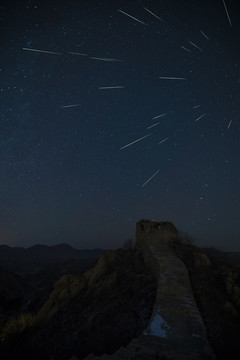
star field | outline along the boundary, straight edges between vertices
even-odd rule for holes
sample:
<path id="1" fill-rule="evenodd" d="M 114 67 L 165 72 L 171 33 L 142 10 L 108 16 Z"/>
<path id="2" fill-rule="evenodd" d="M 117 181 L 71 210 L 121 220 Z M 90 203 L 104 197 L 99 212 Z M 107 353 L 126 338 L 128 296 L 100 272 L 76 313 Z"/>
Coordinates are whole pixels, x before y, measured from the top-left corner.
<path id="1" fill-rule="evenodd" d="M 79 248 L 105 247 L 114 248 L 121 245 L 126 238 L 134 237 L 136 222 L 142 218 L 173 221 L 178 229 L 189 232 L 199 244 L 239 251 L 240 185 L 239 139 L 240 85 L 239 5 L 237 1 L 200 1 L 75 1 L 4 1 L 0 2 L 1 45 L 0 72 L 0 243 L 15 246 L 30 246 L 36 243 L 53 244 L 65 242 Z"/>

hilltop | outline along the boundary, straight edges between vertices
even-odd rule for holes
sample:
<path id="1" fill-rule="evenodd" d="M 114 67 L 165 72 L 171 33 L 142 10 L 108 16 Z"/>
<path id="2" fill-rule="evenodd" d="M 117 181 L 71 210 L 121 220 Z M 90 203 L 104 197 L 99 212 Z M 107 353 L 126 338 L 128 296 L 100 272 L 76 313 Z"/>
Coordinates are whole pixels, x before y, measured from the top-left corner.
<path id="1" fill-rule="evenodd" d="M 240 353 L 240 346 L 238 338 L 240 331 L 240 258 L 239 253 L 225 253 L 212 248 L 204 249 L 180 240 L 177 230 L 170 222 L 153 223 L 144 219 L 137 224 L 136 241 L 134 248 L 121 249 L 105 252 L 97 262 L 84 271 L 72 273 L 66 269 L 66 273 L 56 281 L 47 298 L 33 311 L 18 311 L 18 315 L 3 323 L 1 337 L 1 350 L 6 360 L 19 359 L 67 360 L 71 359 L 88 360 L 99 359 L 103 360 L 138 359 L 146 360 L 161 359 L 192 360 L 203 359 L 236 359 L 236 354 Z M 18 284 L 27 292 L 16 274 L 8 273 L 6 283 Z M 83 260 L 75 259 L 76 264 Z"/>

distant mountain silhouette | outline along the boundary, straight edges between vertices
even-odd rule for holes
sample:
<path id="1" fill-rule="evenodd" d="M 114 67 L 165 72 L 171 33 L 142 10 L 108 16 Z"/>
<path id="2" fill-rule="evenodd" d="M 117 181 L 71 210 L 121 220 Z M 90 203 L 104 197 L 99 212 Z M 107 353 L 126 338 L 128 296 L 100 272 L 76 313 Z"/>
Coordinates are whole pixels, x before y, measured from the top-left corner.
<path id="1" fill-rule="evenodd" d="M 29 248 L 15 247 L 10 247 L 6 245 L 0 245 L 0 266 L 10 271 L 20 274 L 31 273 L 42 268 L 42 265 L 44 265 L 56 262 L 63 261 L 71 259 L 97 259 L 107 250 L 97 249 L 76 249 L 67 244 L 62 244 L 51 246 L 45 245 L 41 245 L 37 244 Z"/>

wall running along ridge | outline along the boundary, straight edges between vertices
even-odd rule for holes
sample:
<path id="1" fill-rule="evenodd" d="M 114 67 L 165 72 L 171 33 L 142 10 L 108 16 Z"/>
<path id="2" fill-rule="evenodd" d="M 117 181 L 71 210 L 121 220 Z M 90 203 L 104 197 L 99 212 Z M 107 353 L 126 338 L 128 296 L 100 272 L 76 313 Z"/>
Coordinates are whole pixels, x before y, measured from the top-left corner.
<path id="1" fill-rule="evenodd" d="M 156 299 L 151 318 L 146 328 L 139 337 L 131 341 L 129 345 L 125 348 L 120 348 L 115 354 L 99 356 L 89 355 L 86 360 L 100 359 L 104 360 L 141 359 L 151 360 L 163 356 L 167 359 L 186 360 L 214 360 L 215 357 L 207 340 L 206 333 L 202 317 L 195 302 L 187 269 L 184 264 L 171 250 L 169 245 L 173 242 L 178 241 L 178 235 L 177 230 L 171 222 L 154 222 L 147 220 L 142 220 L 136 224 L 136 246 L 142 253 L 146 264 L 151 270 L 157 281 L 157 292 Z"/>

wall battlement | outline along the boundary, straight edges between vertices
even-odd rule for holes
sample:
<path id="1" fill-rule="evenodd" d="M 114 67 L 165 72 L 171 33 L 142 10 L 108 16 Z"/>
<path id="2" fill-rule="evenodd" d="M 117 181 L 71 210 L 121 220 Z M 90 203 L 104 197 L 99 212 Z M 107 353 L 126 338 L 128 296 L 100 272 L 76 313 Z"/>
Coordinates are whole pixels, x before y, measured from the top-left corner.
<path id="1" fill-rule="evenodd" d="M 150 242 L 148 241 L 151 241 L 165 243 L 173 242 L 178 240 L 178 232 L 176 228 L 173 224 L 172 222 L 156 222 L 148 220 L 140 220 L 136 225 L 136 246 L 138 247 L 142 247 L 143 243 L 145 244 Z"/>

